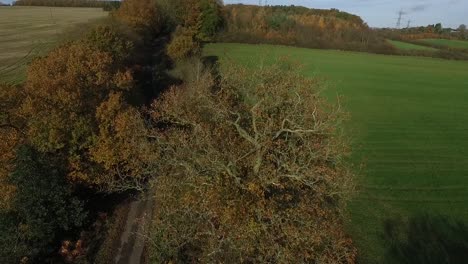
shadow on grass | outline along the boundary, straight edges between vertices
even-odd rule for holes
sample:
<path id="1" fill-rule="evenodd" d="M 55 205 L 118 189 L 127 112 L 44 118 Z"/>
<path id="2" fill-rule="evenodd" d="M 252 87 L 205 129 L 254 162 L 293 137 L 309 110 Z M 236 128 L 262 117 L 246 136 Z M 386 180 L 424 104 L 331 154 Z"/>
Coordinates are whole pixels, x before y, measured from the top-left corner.
<path id="1" fill-rule="evenodd" d="M 399 219 L 395 219 L 386 221 L 384 226 L 385 230 L 384 238 L 388 245 L 388 254 L 386 259 L 390 263 L 422 263 L 426 264 L 459 263 L 468 263 L 468 227 L 463 223 L 451 220 L 444 217 L 423 215 L 411 218 L 406 221 Z"/>

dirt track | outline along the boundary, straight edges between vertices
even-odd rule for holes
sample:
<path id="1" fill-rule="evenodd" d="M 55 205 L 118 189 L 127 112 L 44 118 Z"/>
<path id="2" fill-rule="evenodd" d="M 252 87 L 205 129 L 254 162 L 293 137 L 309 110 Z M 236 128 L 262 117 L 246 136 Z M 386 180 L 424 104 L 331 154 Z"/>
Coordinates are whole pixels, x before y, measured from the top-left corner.
<path id="1" fill-rule="evenodd" d="M 130 209 L 127 217 L 125 229 L 120 239 L 120 245 L 114 260 L 114 264 L 138 264 L 143 262 L 143 252 L 145 245 L 145 238 L 144 234 L 146 234 L 149 224 L 153 207 L 153 201 L 148 195 L 130 203 Z"/>

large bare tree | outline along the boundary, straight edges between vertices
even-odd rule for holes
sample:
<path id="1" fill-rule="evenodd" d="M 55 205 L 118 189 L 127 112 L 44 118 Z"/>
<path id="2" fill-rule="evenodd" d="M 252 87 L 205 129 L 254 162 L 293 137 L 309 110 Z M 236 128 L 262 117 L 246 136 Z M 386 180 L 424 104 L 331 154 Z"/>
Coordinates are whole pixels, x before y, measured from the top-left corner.
<path id="1" fill-rule="evenodd" d="M 345 162 L 348 150 L 339 130 L 343 115 L 339 107 L 328 104 L 319 96 L 323 84 L 317 79 L 306 79 L 295 73 L 293 65 L 286 63 L 279 63 L 275 66 L 252 70 L 233 65 L 223 68 L 221 76 L 215 78 L 200 67 L 195 67 L 194 80 L 181 87 L 175 87 L 154 104 L 151 115 L 155 125 L 154 134 L 159 141 L 161 174 L 155 182 L 156 210 L 152 234 L 154 262 L 163 263 L 171 262 L 222 263 L 354 263 L 356 252 L 351 241 L 344 234 L 342 224 L 342 205 L 352 188 L 352 176 Z"/>

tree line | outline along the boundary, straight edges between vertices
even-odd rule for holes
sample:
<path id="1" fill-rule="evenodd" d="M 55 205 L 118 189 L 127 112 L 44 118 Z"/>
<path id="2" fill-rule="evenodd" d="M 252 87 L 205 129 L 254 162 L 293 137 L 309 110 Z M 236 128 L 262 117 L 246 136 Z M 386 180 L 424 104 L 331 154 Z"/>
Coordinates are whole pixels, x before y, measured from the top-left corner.
<path id="1" fill-rule="evenodd" d="M 328 10 L 309 9 L 304 7 L 288 6 L 268 6 L 264 7 L 248 5 L 227 5 L 224 10 L 226 19 L 226 27 L 219 37 L 219 41 L 254 43 L 265 43 L 289 45 L 312 48 L 338 49 L 375 52 L 380 53 L 395 53 L 394 48 L 365 24 L 360 17 L 334 9 Z"/>
<path id="2" fill-rule="evenodd" d="M 405 28 L 404 29 L 394 30 L 399 36 L 401 39 L 410 40 L 426 39 L 430 38 L 441 39 L 455 39 L 464 40 L 468 39 L 468 33 L 467 35 L 466 25 L 462 24 L 456 29 L 442 27 L 444 26 L 440 23 L 432 24 L 425 26 Z"/>
<path id="3" fill-rule="evenodd" d="M 13 5 L 18 6 L 44 6 L 67 7 L 94 7 L 103 8 L 108 11 L 111 10 L 118 9 L 121 3 L 120 1 L 108 0 L 110 1 L 102 0 L 18 0 L 14 2 L 13 1 Z"/>
<path id="4" fill-rule="evenodd" d="M 232 64 L 221 67 L 201 57 L 201 48 L 204 42 L 217 40 L 220 31 L 235 27 L 219 0 L 124 0 L 119 9 L 110 13 L 108 21 L 95 27 L 77 40 L 62 44 L 43 57 L 34 60 L 29 67 L 26 81 L 21 85 L 0 84 L 0 203 L 0 259 L 2 263 L 33 263 L 42 262 L 63 263 L 109 263 L 109 259 L 97 259 L 96 256 L 113 256 L 99 247 L 106 232 L 105 217 L 95 215 L 89 209 L 90 195 L 102 193 L 148 192 L 153 194 L 157 205 L 151 229 L 145 235 L 148 239 L 148 258 L 157 263 L 266 263 L 356 263 L 356 249 L 344 230 L 342 209 L 353 187 L 353 177 L 348 163 L 349 147 L 339 131 L 345 115 L 339 106 L 327 103 L 319 93 L 324 84 L 319 78 L 307 79 L 295 73 L 296 65 L 286 61 L 260 69 L 250 69 Z M 328 10 L 339 23 L 364 26 L 357 17 Z M 285 26 L 281 17 L 269 22 L 273 28 Z M 173 78 L 164 88 L 160 88 L 166 78 Z"/>
<path id="5" fill-rule="evenodd" d="M 468 39 L 468 36 L 465 25 L 460 25 L 457 30 L 449 28 L 444 28 L 440 22 L 436 24 L 431 24 L 427 26 L 415 27 L 399 29 L 388 28 L 376 29 L 376 31 L 382 38 L 396 40 L 414 44 L 417 45 L 430 47 L 435 49 L 434 51 L 412 50 L 399 50 L 395 53 L 399 55 L 420 56 L 432 57 L 457 60 L 468 60 L 468 49 L 456 48 L 440 45 L 436 45 L 420 40 L 429 39 L 439 39 L 460 40 L 464 40 Z"/>
<path id="6" fill-rule="evenodd" d="M 33 263 L 51 261 L 49 256 L 57 256 L 57 242 L 71 234 L 79 233 L 92 220 L 86 209 L 86 197 L 81 197 L 78 190 L 83 188 L 100 192 L 117 192 L 132 188 L 139 188 L 151 172 L 147 170 L 154 159 L 146 145 L 148 140 L 144 134 L 145 125 L 134 102 L 138 102 L 140 91 L 133 73 L 136 62 L 132 61 L 136 46 L 136 39 L 122 30 L 126 25 L 120 23 L 118 13 L 116 21 L 96 28 L 79 40 L 61 45 L 46 56 L 33 61 L 29 67 L 25 84 L 17 86 L 2 85 L 2 125 L 1 129 L 2 143 L 2 173 L 1 177 L 2 195 L 0 254 L 3 263 Z"/>

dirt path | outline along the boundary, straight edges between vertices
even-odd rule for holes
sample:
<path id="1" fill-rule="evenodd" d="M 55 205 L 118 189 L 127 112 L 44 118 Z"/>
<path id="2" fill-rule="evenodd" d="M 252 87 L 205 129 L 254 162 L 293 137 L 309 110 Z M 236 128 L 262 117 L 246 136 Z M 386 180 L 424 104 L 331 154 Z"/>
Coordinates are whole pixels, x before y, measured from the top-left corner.
<path id="1" fill-rule="evenodd" d="M 125 229 L 120 239 L 120 245 L 114 260 L 114 264 L 137 264 L 142 263 L 143 257 L 143 252 L 145 245 L 145 238 L 142 234 L 146 234 L 150 222 L 153 205 L 153 198 L 152 200 L 148 194 L 139 199 L 130 203 L 130 209 L 127 217 Z"/>

